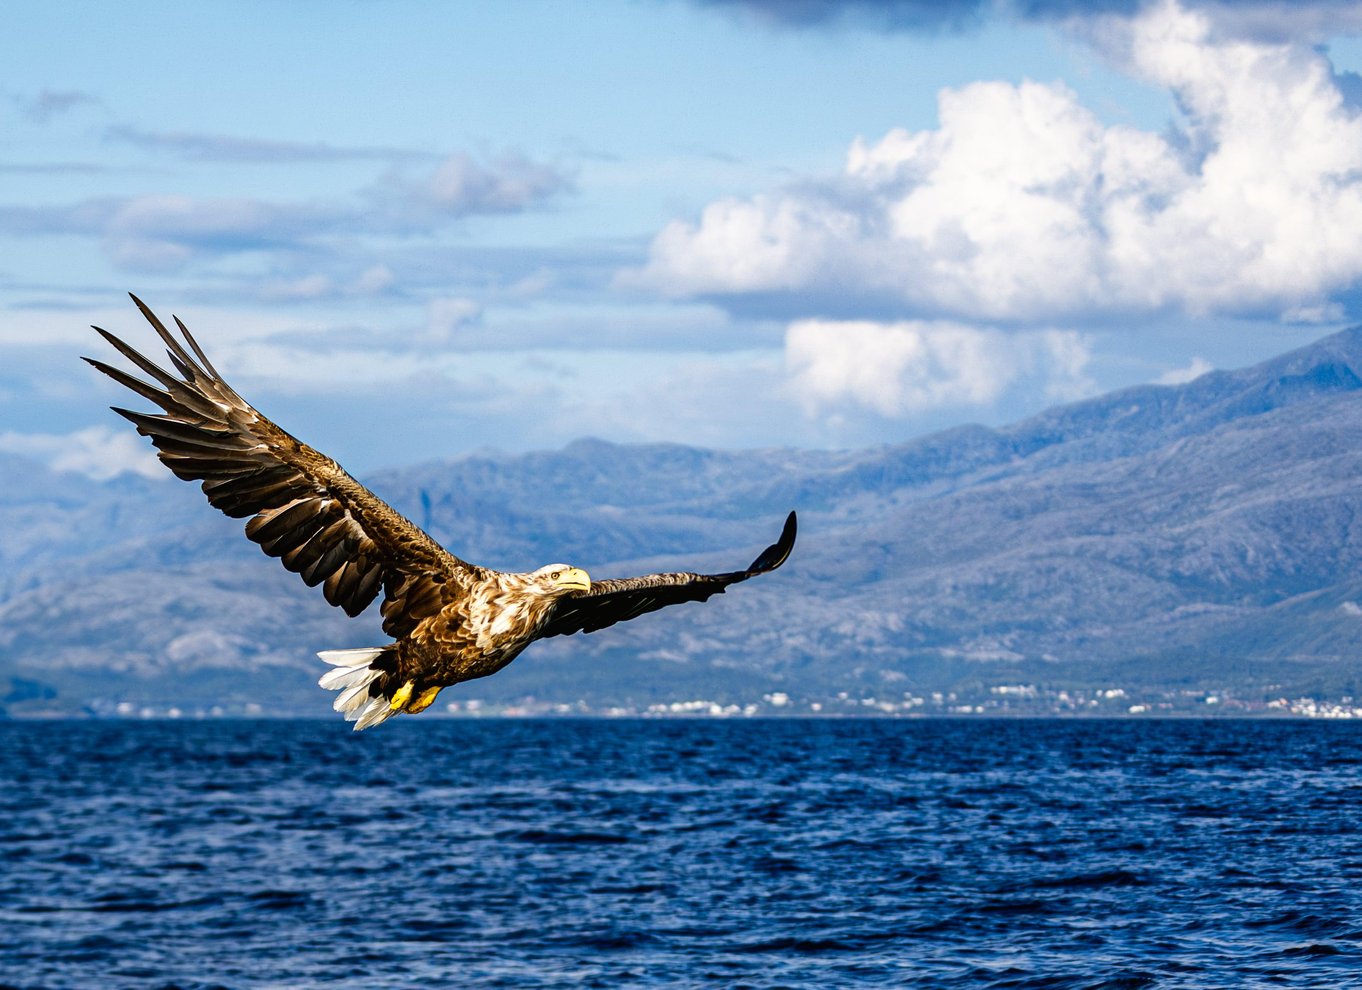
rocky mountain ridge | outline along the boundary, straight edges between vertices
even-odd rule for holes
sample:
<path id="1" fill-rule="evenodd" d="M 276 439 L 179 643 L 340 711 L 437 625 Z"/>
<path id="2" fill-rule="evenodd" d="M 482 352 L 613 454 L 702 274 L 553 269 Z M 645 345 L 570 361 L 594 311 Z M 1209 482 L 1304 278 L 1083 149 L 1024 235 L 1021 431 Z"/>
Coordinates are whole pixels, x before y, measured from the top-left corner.
<path id="1" fill-rule="evenodd" d="M 478 455 L 379 473 L 365 479 L 373 489 L 461 556 L 496 567 L 525 570 L 564 557 L 600 578 L 659 569 L 739 567 L 774 537 L 788 508 L 800 511 L 801 539 L 787 568 L 704 604 L 676 608 L 589 636 L 539 643 L 497 677 L 454 689 L 452 698 L 638 710 L 700 698 L 728 705 L 777 695 L 807 705 L 817 698 L 967 696 L 1025 683 L 1048 691 L 1149 690 L 1351 693 L 1362 649 L 1362 329 L 1352 329 L 1248 369 L 1211 373 L 1182 386 L 1142 386 L 1059 407 L 999 430 L 969 425 L 891 446 L 844 452 L 773 450 L 734 452 L 582 440 L 557 451 L 520 455 Z M 382 642 L 373 616 L 349 622 L 240 536 L 240 524 L 211 512 L 193 486 L 126 477 L 100 484 L 7 456 L 0 461 L 0 692 L 8 677 L 10 710 L 167 706 L 323 713 L 315 650 Z"/>

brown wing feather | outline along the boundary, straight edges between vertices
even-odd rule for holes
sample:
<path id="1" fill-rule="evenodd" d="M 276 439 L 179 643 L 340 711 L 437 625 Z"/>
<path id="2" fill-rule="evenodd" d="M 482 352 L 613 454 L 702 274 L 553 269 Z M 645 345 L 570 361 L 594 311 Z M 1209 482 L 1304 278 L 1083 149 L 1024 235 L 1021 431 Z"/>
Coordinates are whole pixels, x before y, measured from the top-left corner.
<path id="1" fill-rule="evenodd" d="M 559 600 L 551 618 L 538 637 L 544 637 L 594 631 L 670 605 L 693 601 L 703 601 L 725 590 L 727 586 L 776 569 L 788 558 L 796 538 L 796 513 L 790 512 L 779 539 L 760 554 L 746 570 L 710 575 L 682 572 L 652 574 L 633 578 L 593 581 L 589 591 L 572 593 Z"/>
<path id="2" fill-rule="evenodd" d="M 231 517 L 247 518 L 246 535 L 311 586 L 321 585 L 327 601 L 356 616 L 385 588 L 384 630 L 400 639 L 483 574 L 482 570 L 455 557 L 348 474 L 336 462 L 288 434 L 242 399 L 219 375 L 181 321 L 175 320 L 184 340 L 178 340 L 136 296 L 132 298 L 164 342 L 175 373 L 163 369 L 112 334 L 95 328 L 112 346 L 157 383 L 152 384 L 95 359 L 84 358 L 99 371 L 162 408 L 162 414 L 146 414 L 115 408 L 158 448 L 158 457 L 181 479 L 199 481 L 210 503 Z"/>

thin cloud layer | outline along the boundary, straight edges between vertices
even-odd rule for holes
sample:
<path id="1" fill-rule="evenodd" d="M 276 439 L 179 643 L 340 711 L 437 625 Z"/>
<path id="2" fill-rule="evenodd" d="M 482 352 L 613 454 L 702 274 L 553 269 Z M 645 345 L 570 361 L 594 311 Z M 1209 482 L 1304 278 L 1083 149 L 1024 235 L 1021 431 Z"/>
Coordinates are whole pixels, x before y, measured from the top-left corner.
<path id="1" fill-rule="evenodd" d="M 1032 22 L 1076 24 L 1105 16 L 1131 20 L 1159 6 L 1164 0 L 692 0 L 701 6 L 745 14 L 753 21 L 773 27 L 806 30 L 851 27 L 887 32 L 926 33 L 969 30 L 996 18 Z M 1362 31 L 1362 10 L 1354 0 L 1183 0 L 1184 8 L 1206 13 L 1222 36 L 1277 42 L 1289 40 L 1318 40 L 1344 33 Z"/>
<path id="2" fill-rule="evenodd" d="M 758 22 L 776 26 L 806 29 L 846 23 L 887 31 L 932 32 L 946 30 L 962 30 L 982 20 L 994 5 L 990 0 L 698 0 L 700 5 L 745 14 Z"/>
<path id="3" fill-rule="evenodd" d="M 518 155 L 507 155 L 485 165 L 460 152 L 447 158 L 434 170 L 412 179 L 393 171 L 351 200 L 277 201 L 251 197 L 207 197 L 168 193 L 93 198 L 71 204 L 50 206 L 0 206 L 0 233 L 20 236 L 81 235 L 99 239 L 110 262 L 123 270 L 147 273 L 176 272 L 193 262 L 225 258 L 251 252 L 317 252 L 328 239 L 340 234 L 352 238 L 425 235 L 466 217 L 520 212 L 533 209 L 573 187 L 570 178 L 557 170 Z"/>
<path id="4" fill-rule="evenodd" d="M 1217 39 L 1208 16 L 1166 3 L 1125 24 L 1120 42 L 1134 72 L 1173 93 L 1185 113 L 1180 129 L 1169 135 L 1104 124 L 1063 84 L 980 82 L 939 94 L 940 127 L 929 131 L 894 130 L 877 142 L 855 141 L 841 176 L 747 199 L 713 202 L 696 223 L 674 222 L 658 233 L 639 281 L 670 295 L 727 298 L 769 295 L 839 303 L 845 312 L 866 304 L 895 307 L 906 316 L 1033 324 L 1169 312 L 1269 315 L 1307 312 L 1358 283 L 1362 260 L 1362 121 L 1344 99 L 1326 56 L 1305 44 Z"/>
<path id="5" fill-rule="evenodd" d="M 103 105 L 99 98 L 86 92 L 77 90 L 59 90 L 45 89 L 30 97 L 23 96 L 14 98 L 23 113 L 32 121 L 39 124 L 45 124 L 54 119 L 81 107 L 99 107 Z"/>
<path id="6" fill-rule="evenodd" d="M 571 188 L 571 180 L 563 173 L 549 166 L 534 162 L 519 154 L 508 154 L 487 165 L 481 164 L 465 153 L 456 153 L 445 160 L 424 185 L 423 191 L 431 203 L 454 215 L 508 213 L 521 211 Z"/>
<path id="7" fill-rule="evenodd" d="M 274 164 L 287 163 L 319 163 L 353 161 L 395 161 L 436 157 L 426 154 L 398 148 L 366 147 L 342 147 L 323 142 L 300 142 L 238 137 L 229 135 L 152 131 L 128 125 L 116 125 L 105 130 L 105 140 L 130 145 L 154 153 L 169 152 L 189 161 Z"/>
<path id="8" fill-rule="evenodd" d="M 1187 9 L 1201 12 L 1207 17 L 1218 37 L 1271 43 L 1302 42 L 1314 44 L 1338 35 L 1362 32 L 1362 8 L 1353 0 L 1183 0 Z M 1142 0 L 1136 7 L 1142 11 L 1158 7 L 1165 0 Z M 1073 14 L 1084 14 L 1080 4 Z"/>
<path id="9" fill-rule="evenodd" d="M 167 474 L 143 440 L 130 431 L 103 426 L 96 426 L 64 434 L 35 433 L 27 434 L 8 431 L 0 434 L 0 452 L 16 454 L 45 464 L 54 471 L 78 473 L 102 481 L 124 473 L 132 473 L 161 481 Z"/>

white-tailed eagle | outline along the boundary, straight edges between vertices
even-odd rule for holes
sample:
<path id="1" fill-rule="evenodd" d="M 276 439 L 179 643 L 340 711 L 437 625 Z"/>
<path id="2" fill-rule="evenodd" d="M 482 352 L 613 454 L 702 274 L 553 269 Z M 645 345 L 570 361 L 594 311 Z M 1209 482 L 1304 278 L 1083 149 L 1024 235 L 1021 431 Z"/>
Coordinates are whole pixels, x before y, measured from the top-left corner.
<path id="1" fill-rule="evenodd" d="M 361 730 L 401 712 L 415 714 L 428 708 L 443 687 L 496 673 L 536 639 L 597 630 L 676 603 L 705 600 L 733 584 L 778 568 L 792 551 L 796 532 L 796 513 L 790 512 L 779 539 L 743 570 L 707 575 L 683 572 L 594 581 L 580 568 L 555 562 L 528 573 L 503 573 L 460 560 L 363 486 L 331 459 L 291 436 L 248 404 L 219 375 L 181 321 L 174 319 L 184 341 L 178 340 L 136 296 L 131 297 L 165 344 L 174 373 L 158 366 L 118 338 L 96 326 L 97 332 L 155 383 L 145 381 L 98 360 L 85 358 L 92 366 L 164 410 L 157 415 L 114 408 L 153 441 L 162 462 L 180 479 L 198 481 L 211 504 L 230 516 L 247 519 L 246 535 L 352 617 L 359 614 L 382 593 L 383 630 L 394 641 L 376 648 L 324 651 L 318 655 L 334 667 L 318 681 L 322 687 L 340 692 L 333 705 Z"/>

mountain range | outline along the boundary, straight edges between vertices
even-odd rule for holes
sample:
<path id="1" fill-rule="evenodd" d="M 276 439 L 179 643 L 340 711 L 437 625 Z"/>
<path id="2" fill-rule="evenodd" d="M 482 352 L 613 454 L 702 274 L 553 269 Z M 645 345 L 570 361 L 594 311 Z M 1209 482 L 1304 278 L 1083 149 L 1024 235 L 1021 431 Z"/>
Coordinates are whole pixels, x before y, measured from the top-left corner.
<path id="1" fill-rule="evenodd" d="M 705 603 L 676 607 L 598 633 L 538 643 L 498 676 L 448 690 L 456 708 L 576 711 L 719 710 L 945 710 L 983 698 L 1100 699 L 1168 698 L 1362 697 L 1362 328 L 1355 327 L 1251 368 L 1209 373 L 1185 385 L 1136 387 L 1055 408 L 1004 428 L 964 426 L 894 445 L 840 452 L 781 449 L 730 451 L 581 440 L 557 451 L 517 455 L 480 454 L 375 473 L 364 482 L 460 556 L 495 568 L 525 570 L 562 558 L 602 578 L 662 569 L 733 570 L 774 539 L 789 508 L 800 512 L 800 540 L 787 566 Z M 0 454 L 0 704 L 12 714 L 89 711 L 326 714 L 331 697 L 316 688 L 317 650 L 382 643 L 376 614 L 349 621 L 240 536 L 240 523 L 211 511 L 193 485 L 128 476 L 101 483 Z"/>

